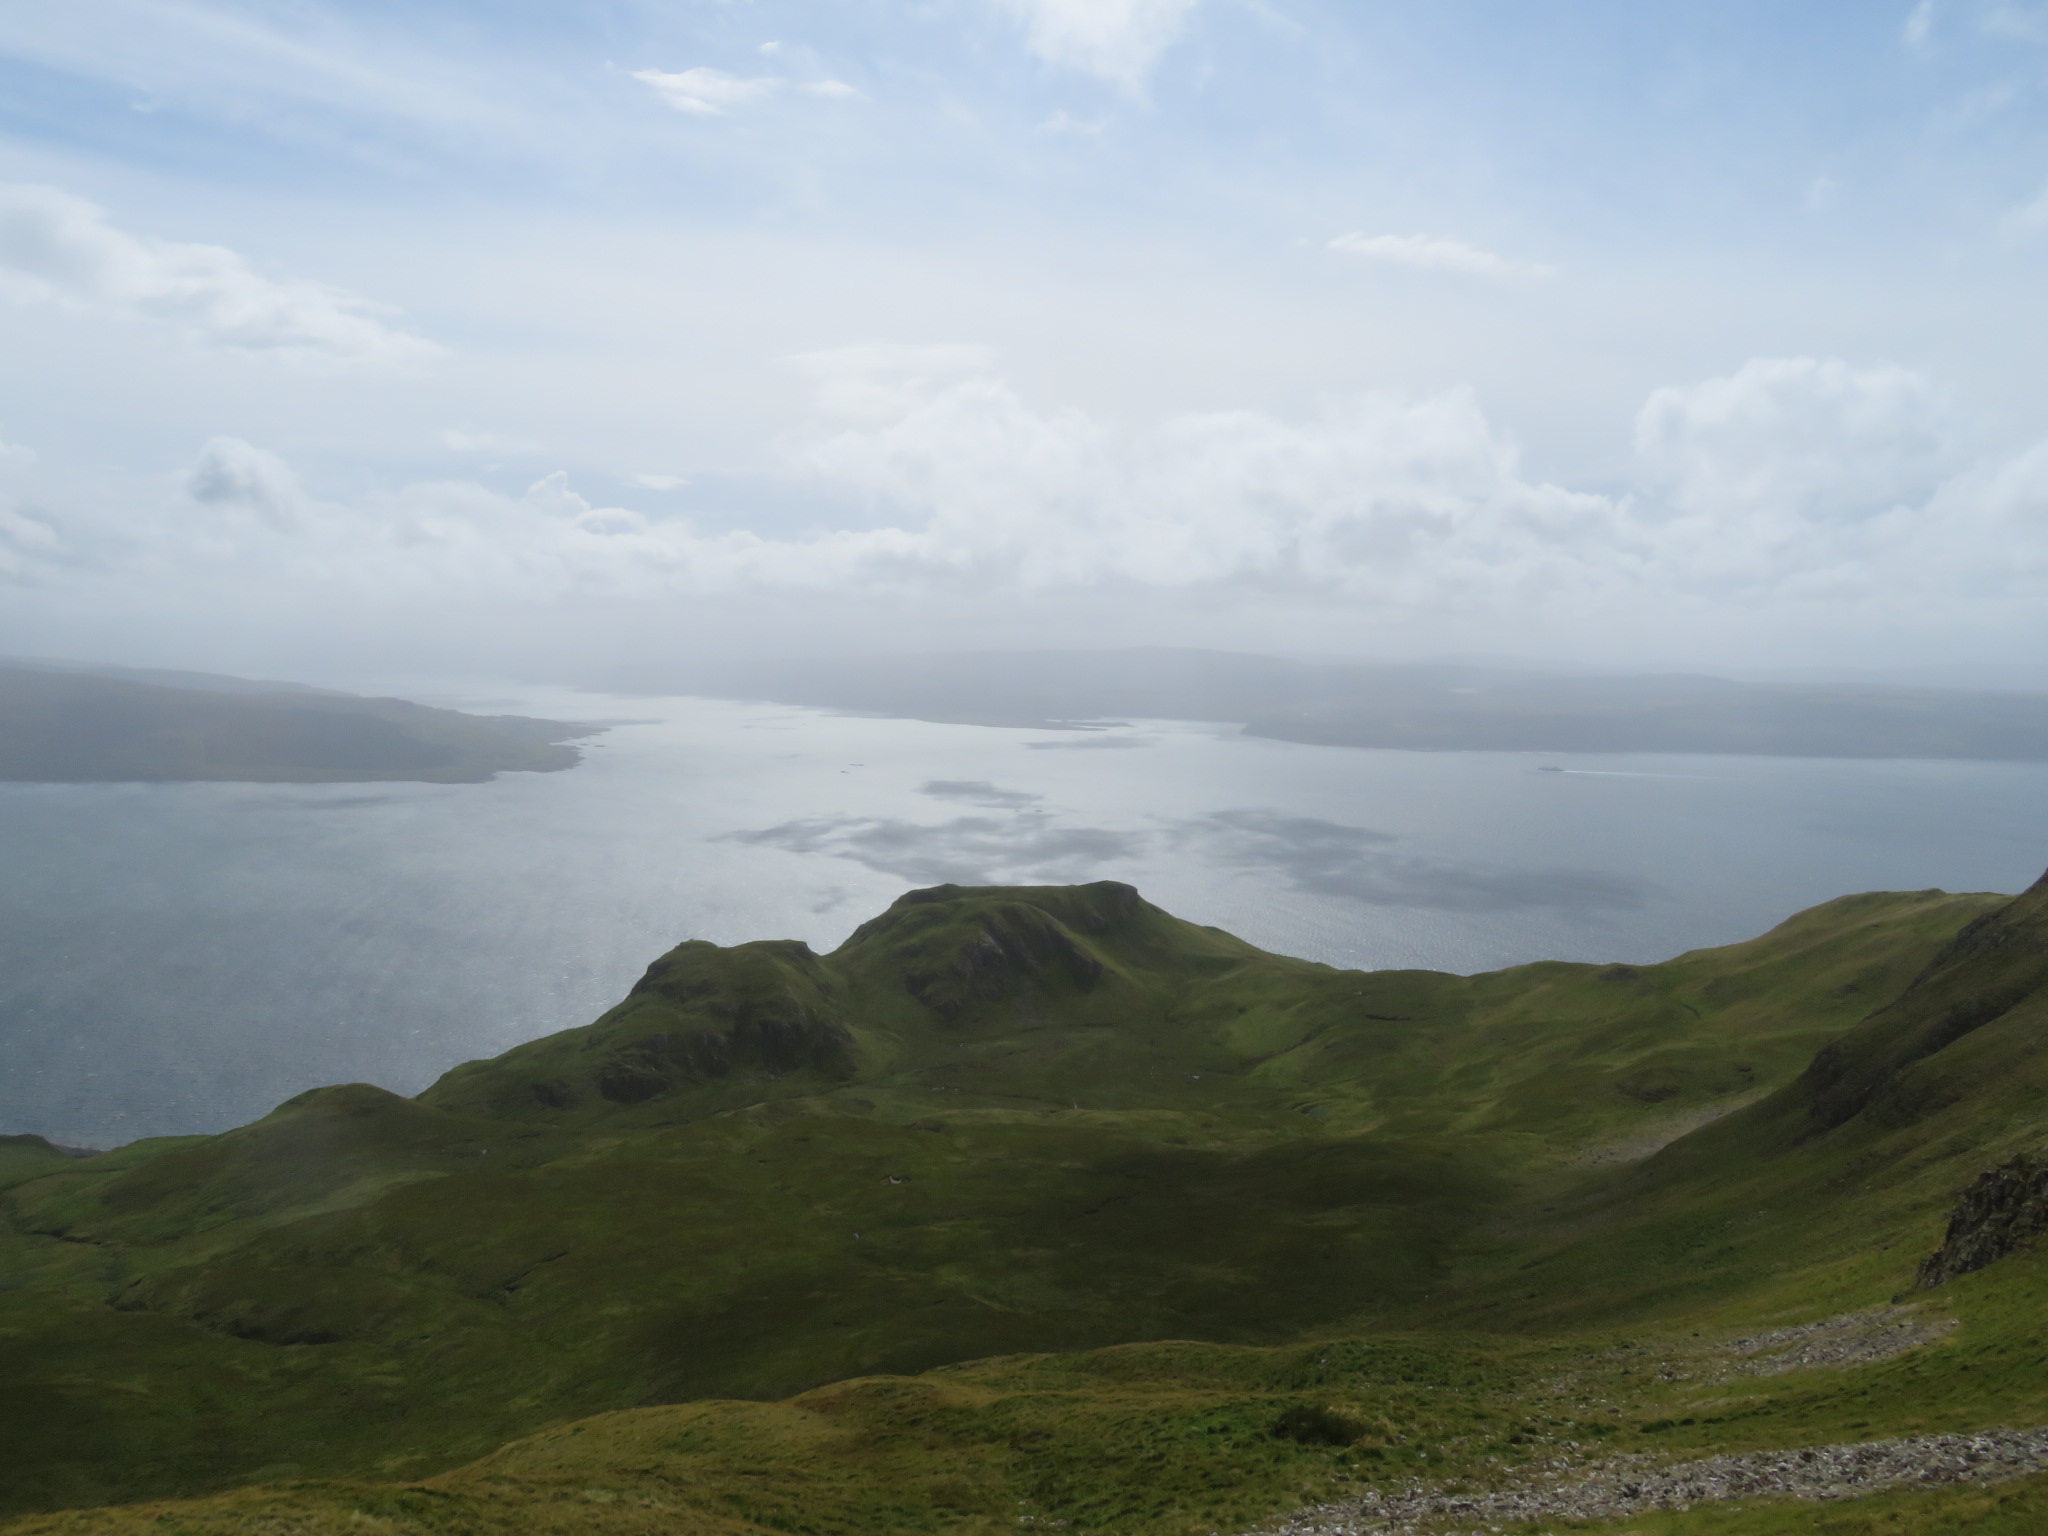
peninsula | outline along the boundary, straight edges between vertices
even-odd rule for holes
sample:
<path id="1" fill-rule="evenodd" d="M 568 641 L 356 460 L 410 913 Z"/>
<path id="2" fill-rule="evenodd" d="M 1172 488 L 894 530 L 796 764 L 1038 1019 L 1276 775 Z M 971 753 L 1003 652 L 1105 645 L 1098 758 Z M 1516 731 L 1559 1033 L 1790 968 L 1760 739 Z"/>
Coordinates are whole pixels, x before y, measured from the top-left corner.
<path id="1" fill-rule="evenodd" d="M 481 716 L 409 702 L 195 673 L 72 669 L 46 664 L 0 662 L 0 782 L 482 782 L 504 771 L 558 771 L 576 766 L 582 755 L 570 742 L 599 733 L 601 726 L 513 716 Z"/>

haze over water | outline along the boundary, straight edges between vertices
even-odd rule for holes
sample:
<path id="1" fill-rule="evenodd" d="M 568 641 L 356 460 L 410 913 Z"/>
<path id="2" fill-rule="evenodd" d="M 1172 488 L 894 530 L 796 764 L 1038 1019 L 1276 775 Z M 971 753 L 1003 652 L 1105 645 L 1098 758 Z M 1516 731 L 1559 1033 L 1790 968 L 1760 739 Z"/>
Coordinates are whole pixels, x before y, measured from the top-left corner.
<path id="1" fill-rule="evenodd" d="M 582 768 L 473 785 L 0 785 L 0 1129 L 92 1145 L 230 1127 L 320 1084 L 361 1079 L 410 1094 L 455 1063 L 593 1019 L 672 943 L 799 937 L 823 951 L 909 887 L 1125 879 L 1166 909 L 1280 951 L 1343 966 L 1480 970 L 1544 958 L 1640 962 L 1752 936 L 1805 905 L 1864 889 L 2018 890 L 2037 876 L 2048 844 L 2048 764 L 1387 752 L 1257 741 L 1204 723 L 1140 722 L 1069 732 L 942 725 L 713 701 L 544 694 L 468 702 L 470 707 L 630 721 L 593 740 Z"/>

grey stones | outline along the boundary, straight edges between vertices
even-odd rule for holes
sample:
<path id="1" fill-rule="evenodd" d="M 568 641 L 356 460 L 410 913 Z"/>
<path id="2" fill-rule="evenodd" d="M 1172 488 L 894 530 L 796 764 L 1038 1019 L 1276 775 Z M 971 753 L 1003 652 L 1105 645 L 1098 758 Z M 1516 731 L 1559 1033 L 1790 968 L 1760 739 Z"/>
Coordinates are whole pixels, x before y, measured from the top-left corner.
<path id="1" fill-rule="evenodd" d="M 1660 1463 L 1646 1455 L 1625 1455 L 1580 1465 L 1565 1461 L 1525 1470 L 1518 1478 L 1489 1491 L 1456 1491 L 1414 1482 L 1399 1490 L 1369 1492 L 1355 1500 L 1307 1509 L 1263 1529 L 1259 1536 L 1420 1536 L 1427 1532 L 1539 1521 L 1601 1520 L 1709 1503 L 1754 1499 L 1830 1500 L 1854 1497 L 1896 1487 L 1996 1481 L 2038 1471 L 2048 1464 L 2048 1428 L 1928 1436 L 1721 1455 L 1688 1462 Z"/>

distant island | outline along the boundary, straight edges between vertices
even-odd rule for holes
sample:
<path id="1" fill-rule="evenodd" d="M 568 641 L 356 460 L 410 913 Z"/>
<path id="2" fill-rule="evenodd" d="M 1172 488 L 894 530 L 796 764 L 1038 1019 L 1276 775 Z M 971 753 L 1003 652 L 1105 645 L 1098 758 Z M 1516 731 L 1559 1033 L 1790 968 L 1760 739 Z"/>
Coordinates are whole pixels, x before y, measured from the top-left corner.
<path id="1" fill-rule="evenodd" d="M 203 674 L 0 660 L 0 782 L 482 782 L 503 771 L 564 771 L 582 760 L 578 749 L 565 743 L 595 734 L 604 727 L 516 716 L 480 716 L 388 698 L 373 698 L 294 685 Z"/>
<path id="2" fill-rule="evenodd" d="M 1869 684 L 1753 683 L 1693 674 L 1610 674 L 1551 672 L 1500 665 L 1302 659 L 1195 649 L 1130 648 L 1106 650 L 991 651 L 860 657 L 748 657 L 637 664 L 602 679 L 607 688 L 748 698 L 934 721 L 1047 729 L 1115 718 L 1189 719 L 1235 724 L 1251 736 L 1322 745 L 1430 750 L 1697 754 L 2048 761 L 2048 694 Z"/>

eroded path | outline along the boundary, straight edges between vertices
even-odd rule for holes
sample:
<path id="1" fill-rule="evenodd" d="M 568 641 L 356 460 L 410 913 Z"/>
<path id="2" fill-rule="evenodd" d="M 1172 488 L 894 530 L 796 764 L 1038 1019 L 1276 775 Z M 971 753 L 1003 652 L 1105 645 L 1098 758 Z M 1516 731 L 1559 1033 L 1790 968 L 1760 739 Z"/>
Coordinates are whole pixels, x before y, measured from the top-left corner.
<path id="1" fill-rule="evenodd" d="M 1555 1463 L 1526 1470 L 1498 1488 L 1474 1492 L 1417 1484 L 1397 1492 L 1370 1492 L 1353 1501 L 1314 1507 L 1263 1529 L 1258 1536 L 1411 1536 L 1532 1522 L 1612 1519 L 1653 1511 L 1685 1510 L 1699 1504 L 1755 1498 L 1825 1500 L 1855 1497 L 1897 1487 L 1994 1482 L 2048 1469 L 2048 1428 L 1913 1437 L 1778 1451 L 1741 1453 L 1673 1463 L 1630 1454 L 1588 1464 Z"/>

